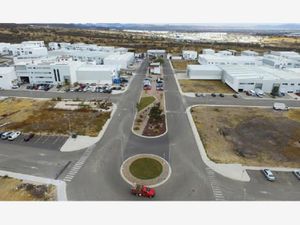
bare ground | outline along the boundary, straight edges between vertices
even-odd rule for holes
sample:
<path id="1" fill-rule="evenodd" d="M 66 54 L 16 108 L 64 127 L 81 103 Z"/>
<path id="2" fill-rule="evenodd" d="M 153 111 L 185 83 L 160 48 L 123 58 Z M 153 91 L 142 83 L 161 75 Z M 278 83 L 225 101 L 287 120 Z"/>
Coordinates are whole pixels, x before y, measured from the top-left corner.
<path id="1" fill-rule="evenodd" d="M 195 107 L 192 111 L 193 117 L 208 156 L 212 160 L 219 163 L 240 163 L 244 165 L 261 166 L 300 167 L 300 110 L 291 110 L 288 112 L 276 112 L 271 109 L 251 108 L 211 107 Z"/>
<path id="2" fill-rule="evenodd" d="M 55 186 L 51 185 L 49 186 L 43 185 L 34 185 L 26 183 L 25 183 L 21 180 L 8 177 L 0 177 L 0 201 L 51 201 L 55 200 L 55 194 L 56 190 Z"/>
<path id="3" fill-rule="evenodd" d="M 235 92 L 228 86 L 220 81 L 216 80 L 188 80 L 178 79 L 179 83 L 183 92 L 208 93 L 219 93 L 230 94 Z"/>
<path id="4" fill-rule="evenodd" d="M 172 61 L 172 65 L 175 70 L 185 70 L 187 69 L 187 65 L 195 65 L 199 64 L 197 60 L 172 60 L 171 63 Z"/>
<path id="5" fill-rule="evenodd" d="M 10 98 L 0 102 L 0 124 L 9 123 L 9 124 L 5 126 L 5 130 L 19 130 L 26 133 L 32 132 L 41 134 L 62 135 L 69 135 L 70 132 L 74 132 L 80 135 L 97 136 L 105 123 L 110 117 L 110 112 L 100 112 L 90 109 L 66 110 L 53 108 L 56 103 L 57 102 L 26 99 L 20 99 Z"/>

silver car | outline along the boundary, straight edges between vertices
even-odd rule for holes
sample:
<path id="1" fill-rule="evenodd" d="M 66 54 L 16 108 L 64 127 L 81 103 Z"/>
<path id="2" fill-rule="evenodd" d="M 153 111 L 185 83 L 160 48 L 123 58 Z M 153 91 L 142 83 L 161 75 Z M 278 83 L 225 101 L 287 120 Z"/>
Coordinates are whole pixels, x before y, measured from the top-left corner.
<path id="1" fill-rule="evenodd" d="M 295 170 L 294 172 L 293 170 L 293 174 L 300 180 L 300 170 Z"/>
<path id="2" fill-rule="evenodd" d="M 262 172 L 267 179 L 267 180 L 271 181 L 275 181 L 276 178 L 275 177 L 271 171 L 270 169 L 263 169 Z"/>
<path id="3" fill-rule="evenodd" d="M 5 140 L 14 132 L 10 131 L 9 132 L 5 132 L 1 135 L 1 139 Z"/>

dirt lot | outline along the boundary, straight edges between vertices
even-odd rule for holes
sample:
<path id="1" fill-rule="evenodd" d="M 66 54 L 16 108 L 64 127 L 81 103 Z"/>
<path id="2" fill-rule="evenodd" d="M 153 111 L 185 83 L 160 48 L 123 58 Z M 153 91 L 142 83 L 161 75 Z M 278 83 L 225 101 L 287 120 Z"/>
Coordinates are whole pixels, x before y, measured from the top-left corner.
<path id="1" fill-rule="evenodd" d="M 193 65 L 197 64 L 195 65 L 199 64 L 197 60 L 172 60 L 172 64 L 174 69 L 177 70 L 185 70 L 187 69 L 187 65 Z"/>
<path id="2" fill-rule="evenodd" d="M 24 99 L 9 98 L 4 100 L 0 101 L 0 124 L 10 123 L 0 130 L 19 130 L 26 133 L 33 132 L 37 134 L 68 135 L 70 131 L 80 135 L 97 136 L 102 127 L 110 116 L 110 112 L 100 112 L 85 108 L 74 110 L 53 109 L 56 102 L 52 101 Z"/>
<path id="3" fill-rule="evenodd" d="M 261 166 L 300 167 L 300 110 L 291 110 L 287 112 L 276 112 L 271 109 L 251 108 L 212 107 L 197 107 L 192 109 L 192 113 L 194 120 L 208 156 L 212 160 L 219 163 L 240 163 L 244 165 Z"/>
<path id="4" fill-rule="evenodd" d="M 225 84 L 220 81 L 216 80 L 185 80 L 178 79 L 179 83 L 183 92 L 187 92 L 210 93 L 229 93 L 227 94 L 234 93 L 234 92 L 229 86 Z"/>
<path id="5" fill-rule="evenodd" d="M 55 200 L 55 195 L 56 190 L 55 186 L 51 185 L 50 186 L 42 185 L 34 185 L 26 183 L 25 183 L 21 180 L 8 177 L 0 177 L 0 201 L 50 201 Z"/>

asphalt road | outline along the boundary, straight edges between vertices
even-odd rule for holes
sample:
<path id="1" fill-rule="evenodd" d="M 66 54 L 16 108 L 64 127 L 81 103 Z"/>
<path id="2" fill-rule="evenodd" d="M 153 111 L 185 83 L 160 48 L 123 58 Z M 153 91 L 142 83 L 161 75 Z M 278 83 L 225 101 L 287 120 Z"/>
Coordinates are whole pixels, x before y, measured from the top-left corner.
<path id="1" fill-rule="evenodd" d="M 79 158 L 82 152 L 67 153 L 63 153 L 56 149 L 44 148 L 44 146 L 38 147 L 27 144 L 23 144 L 5 141 L 1 140 L 0 145 L 0 170 L 12 171 L 12 172 L 28 174 L 43 177 L 55 179 L 64 168 L 70 161 L 70 166 L 76 162 Z"/>
<path id="2" fill-rule="evenodd" d="M 168 126 L 169 132 L 161 138 L 149 140 L 138 137 L 132 134 L 131 129 L 135 111 L 135 107 L 142 89 L 142 83 L 147 67 L 147 61 L 144 61 L 133 80 L 128 91 L 122 95 L 113 97 L 118 107 L 116 112 L 102 139 L 94 146 L 82 152 L 58 154 L 54 151 L 25 147 L 17 148 L 12 151 L 11 145 L 0 145 L 1 165 L 12 171 L 16 168 L 25 166 L 24 173 L 45 174 L 49 172 L 48 176 L 53 176 L 61 171 L 61 168 L 72 158 L 72 164 L 60 175 L 59 180 L 73 173 L 67 184 L 67 194 L 69 200 L 146 200 L 148 199 L 137 198 L 129 193 L 129 185 L 120 177 L 120 166 L 127 157 L 139 153 L 151 153 L 159 155 L 168 160 L 172 169 L 172 174 L 169 180 L 163 185 L 157 188 L 157 197 L 151 200 L 270 200 L 300 200 L 299 188 L 300 182 L 290 173 L 275 173 L 278 179 L 272 183 L 267 181 L 259 171 L 248 171 L 251 178 L 251 182 L 241 182 L 228 179 L 216 173 L 206 166 L 202 161 L 185 112 L 187 107 L 194 104 L 249 105 L 256 105 L 271 106 L 274 102 L 266 100 L 260 100 L 254 101 L 234 98 L 229 96 L 223 98 L 217 97 L 193 98 L 181 96 L 176 85 L 175 78 L 168 61 L 164 64 L 166 102 Z M 286 103 L 290 106 L 298 106 L 298 102 L 292 102 Z M 13 163 L 9 162 L 14 154 L 16 159 Z M 38 171 L 31 167 L 36 163 Z M 18 158 L 22 158 L 17 166 Z M 23 152 L 27 153 L 22 159 Z M 75 164 L 77 158 L 79 165 Z M 70 98 L 64 94 L 64 98 Z M 81 93 L 75 93 L 80 95 L 85 96 Z M 47 168 L 49 164 L 51 168 Z"/>

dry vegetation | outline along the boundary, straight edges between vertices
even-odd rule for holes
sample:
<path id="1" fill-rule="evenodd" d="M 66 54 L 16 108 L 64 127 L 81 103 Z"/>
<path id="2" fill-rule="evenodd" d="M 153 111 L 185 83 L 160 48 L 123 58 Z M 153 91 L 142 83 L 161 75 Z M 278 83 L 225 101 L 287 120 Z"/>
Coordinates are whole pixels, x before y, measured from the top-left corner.
<path id="1" fill-rule="evenodd" d="M 222 81 L 214 80 L 191 80 L 179 79 L 178 81 L 180 85 L 183 92 L 205 93 L 222 93 L 227 94 L 234 93 L 234 92 L 228 85 L 221 82 Z"/>
<path id="2" fill-rule="evenodd" d="M 26 133 L 31 132 L 42 134 L 67 135 L 71 132 L 74 132 L 80 135 L 97 136 L 105 123 L 110 117 L 110 112 L 101 112 L 86 108 L 75 110 L 54 109 L 55 102 L 49 101 L 9 98 L 0 102 L 0 124 L 10 123 L 4 127 L 7 130 L 19 130 Z"/>
<path id="3" fill-rule="evenodd" d="M 202 141 L 208 156 L 212 160 L 219 163 L 240 163 L 244 165 L 263 166 L 296 167 L 300 167 L 300 110 L 293 109 L 288 112 L 277 112 L 270 109 L 248 108 L 216 107 L 196 107 L 192 109 L 192 114 Z"/>
<path id="4" fill-rule="evenodd" d="M 44 185 L 35 185 L 27 183 L 25 183 L 21 180 L 8 177 L 4 176 L 5 177 L 0 177 L 0 200 L 3 201 L 51 201 L 55 200 L 56 194 L 56 190 L 55 186 L 51 185 L 48 186 Z"/>
<path id="5" fill-rule="evenodd" d="M 170 53 L 181 53 L 183 49 L 195 50 L 195 51 L 200 52 L 205 48 L 213 48 L 217 50 L 231 49 L 239 51 L 249 49 L 260 52 L 264 52 L 270 50 L 289 50 L 300 51 L 299 38 L 289 37 L 281 37 L 276 36 L 266 37 L 261 44 L 235 43 L 215 43 L 213 42 L 201 43 L 186 41 L 180 41 L 172 40 L 160 37 L 153 37 L 148 35 L 136 33 L 114 30 L 107 30 L 103 29 L 101 30 L 69 28 L 39 26 L 7 24 L 0 24 L 0 42 L 7 42 L 16 43 L 27 40 L 43 40 L 47 43 L 52 41 L 63 42 L 72 42 L 70 43 L 80 42 L 110 46 L 116 46 L 125 47 L 138 52 L 144 52 L 148 49 L 155 48 L 160 48 L 165 49 Z"/>
<path id="6" fill-rule="evenodd" d="M 177 70 L 185 70 L 187 69 L 187 65 L 192 65 L 199 64 L 197 60 L 172 60 L 172 64 L 174 69 Z"/>

